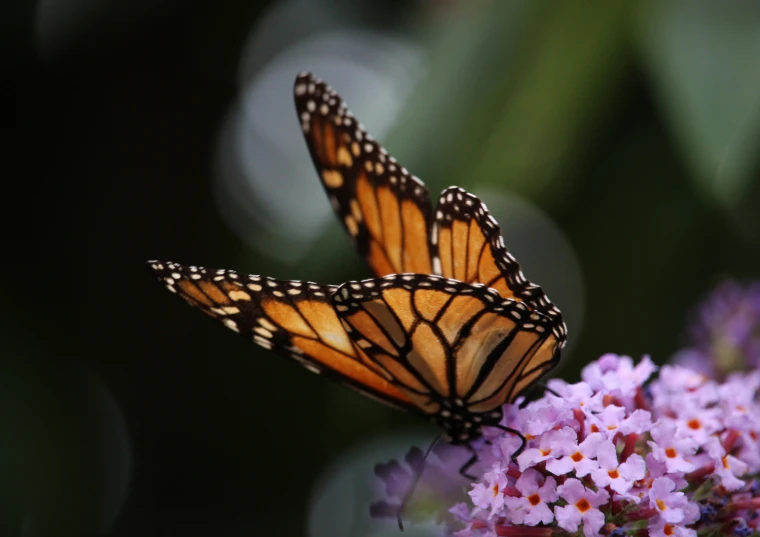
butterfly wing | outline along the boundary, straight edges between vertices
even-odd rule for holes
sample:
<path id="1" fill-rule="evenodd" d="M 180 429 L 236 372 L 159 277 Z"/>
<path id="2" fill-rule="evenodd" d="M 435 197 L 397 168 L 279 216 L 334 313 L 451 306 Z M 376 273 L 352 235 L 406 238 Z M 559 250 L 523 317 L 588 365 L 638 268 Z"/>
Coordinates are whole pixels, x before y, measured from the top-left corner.
<path id="1" fill-rule="evenodd" d="M 353 344 L 339 321 L 330 298 L 338 287 L 298 281 L 281 281 L 254 275 L 240 275 L 230 270 L 215 270 L 169 262 L 149 261 L 149 267 L 168 290 L 177 294 L 190 304 L 256 344 L 291 358 L 310 370 L 335 379 L 364 394 L 401 409 L 417 411 L 416 405 L 394 385 L 391 378 L 377 367 Z"/>
<path id="2" fill-rule="evenodd" d="M 565 339 L 555 319 L 534 311 L 523 302 L 502 298 L 494 289 L 430 275 L 402 274 L 378 279 L 346 283 L 333 295 L 336 311 L 350 337 L 378 367 L 385 369 L 427 414 L 436 414 L 442 404 L 457 402 L 473 413 L 486 413 L 510 401 L 556 364 Z"/>
<path id="3" fill-rule="evenodd" d="M 406 272 L 431 274 L 432 267 L 428 234 L 431 222 L 431 205 L 429 192 L 425 185 L 401 166 L 368 134 L 347 108 L 342 99 L 328 86 L 308 73 L 300 73 L 295 82 L 294 93 L 297 112 L 311 156 L 330 201 L 357 249 L 377 276 Z"/>
<path id="4" fill-rule="evenodd" d="M 524 277 L 519 264 L 505 247 L 499 226 L 479 199 L 458 187 L 450 187 L 442 193 L 433 219 L 429 192 L 425 185 L 405 169 L 365 132 L 341 99 L 331 88 L 308 73 L 297 76 L 294 90 L 296 107 L 307 144 L 327 194 L 341 221 L 356 246 L 377 276 L 406 272 L 438 275 L 470 283 L 482 283 L 497 290 L 503 297 L 525 302 L 534 309 L 562 321 L 561 315 L 539 286 L 533 284 Z"/>
<path id="5" fill-rule="evenodd" d="M 458 187 L 451 187 L 443 191 L 439 200 L 431 233 L 431 243 L 434 253 L 433 263 L 436 273 L 468 283 L 481 283 L 496 290 L 502 297 L 524 302 L 536 311 L 558 320 L 561 329 L 567 333 L 560 311 L 554 306 L 540 287 L 527 280 L 523 274 L 520 265 L 505 246 L 499 225 L 489 213 L 485 204 L 477 197 Z"/>

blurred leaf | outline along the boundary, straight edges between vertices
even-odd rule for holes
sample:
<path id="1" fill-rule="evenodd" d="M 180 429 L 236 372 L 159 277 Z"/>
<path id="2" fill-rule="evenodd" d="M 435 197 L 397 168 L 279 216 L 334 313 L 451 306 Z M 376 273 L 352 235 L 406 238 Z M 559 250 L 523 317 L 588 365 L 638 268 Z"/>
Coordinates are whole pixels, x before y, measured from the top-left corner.
<path id="1" fill-rule="evenodd" d="M 624 93 L 619 91 L 625 80 L 626 8 L 620 4 L 535 4 L 494 2 L 481 12 L 439 34 L 443 44 L 457 40 L 456 54 L 450 54 L 452 47 L 440 45 L 435 50 L 431 75 L 408 106 L 409 116 L 398 131 L 398 139 L 414 147 L 421 170 L 436 174 L 439 184 L 466 184 L 475 180 L 493 183 L 508 181 L 510 189 L 531 197 L 541 196 L 547 201 L 561 199 L 561 191 L 571 187 L 568 181 L 555 182 L 558 174 L 567 174 L 594 136 L 600 122 L 608 119 L 610 109 Z M 438 107 L 435 114 L 427 110 L 434 106 Z M 436 101 L 446 98 L 445 107 Z"/>
<path id="2" fill-rule="evenodd" d="M 451 184 L 466 186 L 470 173 L 451 182 L 452 163 L 467 162 L 482 144 L 481 137 L 488 135 L 493 120 L 492 112 L 482 116 L 472 117 L 478 103 L 504 100 L 499 85 L 508 72 L 519 50 L 525 22 L 536 5 L 526 1 L 461 3 L 447 19 L 430 23 L 422 34 L 427 43 L 430 61 L 428 73 L 406 104 L 397 124 L 390 134 L 386 146 L 402 163 L 426 182 L 435 200 L 439 191 Z"/>
<path id="3" fill-rule="evenodd" d="M 617 104 L 626 78 L 626 62 L 625 53 L 627 8 L 622 3 L 567 4 L 550 3 L 535 21 L 520 48 L 525 51 L 518 70 L 512 73 L 513 87 L 503 106 L 498 102 L 481 103 L 485 113 L 493 114 L 496 122 L 483 150 L 473 161 L 479 163 L 474 169 L 474 174 L 492 182 L 507 181 L 511 189 L 534 198 L 540 197 L 549 203 L 561 200 L 571 184 L 568 179 L 579 175 L 571 173 L 588 144 L 596 136 L 600 123 L 608 118 L 611 105 Z"/>
<path id="4" fill-rule="evenodd" d="M 657 96 L 695 179 L 703 193 L 729 207 L 738 205 L 751 186 L 757 164 L 757 151 L 760 138 L 760 7 L 757 2 L 743 1 L 713 3 L 678 0 L 670 2 L 651 3 L 641 14 L 638 41 L 647 68 L 650 72 Z"/>

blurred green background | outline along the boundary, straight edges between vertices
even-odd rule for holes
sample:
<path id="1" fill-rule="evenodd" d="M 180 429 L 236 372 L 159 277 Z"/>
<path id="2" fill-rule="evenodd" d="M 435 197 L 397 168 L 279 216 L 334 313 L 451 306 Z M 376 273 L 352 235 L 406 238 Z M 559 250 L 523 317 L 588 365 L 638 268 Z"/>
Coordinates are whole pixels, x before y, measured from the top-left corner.
<path id="1" fill-rule="evenodd" d="M 4 277 L 0 353 L 0 535 L 220 536 L 273 535 L 352 536 L 397 534 L 366 521 L 373 465 L 435 435 L 435 430 L 330 383 L 252 345 L 187 307 L 154 282 L 143 261 L 156 258 L 287 278 L 336 283 L 369 275 L 335 222 L 307 155 L 292 107 L 292 81 L 299 70 L 310 69 L 336 87 L 370 131 L 434 192 L 454 183 L 481 194 L 503 226 L 508 246 L 523 263 L 528 278 L 542 284 L 567 317 L 571 343 L 558 374 L 573 381 L 585 363 L 605 352 L 651 356 L 661 364 L 679 347 L 687 311 L 721 277 L 758 278 L 760 261 L 760 4 L 751 1 L 583 2 L 281 0 L 224 2 L 46 0 L 2 5 L 4 126 L 9 128 L 3 168 Z"/>

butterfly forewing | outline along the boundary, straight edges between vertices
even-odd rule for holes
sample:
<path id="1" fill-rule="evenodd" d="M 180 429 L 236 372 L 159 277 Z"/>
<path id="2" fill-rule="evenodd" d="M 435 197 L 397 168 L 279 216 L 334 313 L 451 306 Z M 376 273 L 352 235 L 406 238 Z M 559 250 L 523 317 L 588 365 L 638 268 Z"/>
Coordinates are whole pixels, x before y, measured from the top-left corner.
<path id="1" fill-rule="evenodd" d="M 415 410 L 416 406 L 403 392 L 396 388 L 391 377 L 372 362 L 352 342 L 338 318 L 330 298 L 338 287 L 298 281 L 282 281 L 254 275 L 241 275 L 231 270 L 216 270 L 168 262 L 150 261 L 148 265 L 161 282 L 192 305 L 258 345 L 294 359 L 308 369 L 334 378 L 361 392 L 394 406 L 407 410 Z"/>
<path id="2" fill-rule="evenodd" d="M 431 205 L 429 192 L 423 183 L 414 177 L 369 136 L 347 108 L 341 98 L 328 86 L 308 73 L 301 73 L 296 80 L 294 90 L 296 109 L 311 156 L 327 194 L 341 222 L 357 249 L 377 276 L 403 272 L 432 273 L 432 267 L 428 236 L 431 220 Z"/>
<path id="3" fill-rule="evenodd" d="M 336 310 L 347 332 L 357 346 L 365 350 L 368 357 L 392 376 L 426 413 L 439 413 L 441 406 L 458 403 L 470 413 L 487 413 L 514 399 L 519 393 L 555 364 L 564 341 L 556 319 L 534 311 L 523 302 L 503 298 L 494 290 L 482 285 L 474 285 L 430 275 L 400 274 L 379 279 L 345 283 L 333 296 Z"/>

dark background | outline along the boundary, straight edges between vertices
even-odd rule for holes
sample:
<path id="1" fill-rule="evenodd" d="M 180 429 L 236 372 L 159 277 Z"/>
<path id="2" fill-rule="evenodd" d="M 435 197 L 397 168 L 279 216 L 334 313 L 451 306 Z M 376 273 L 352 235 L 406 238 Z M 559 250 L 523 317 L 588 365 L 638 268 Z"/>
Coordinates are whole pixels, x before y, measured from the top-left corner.
<path id="1" fill-rule="evenodd" d="M 373 462 L 398 454 L 412 442 L 433 437 L 434 431 L 254 347 L 169 296 L 147 273 L 144 260 L 154 258 L 332 284 L 369 275 L 333 220 L 309 161 L 290 102 L 292 78 L 305 68 L 330 81 L 375 136 L 435 193 L 453 183 L 480 193 L 503 225 L 508 246 L 567 315 L 571 344 L 558 375 L 575 381 L 582 365 L 608 351 L 665 362 L 681 344 L 688 311 L 716 282 L 725 277 L 756 278 L 760 271 L 760 31 L 760 5 L 753 3 L 663 2 L 558 4 L 550 2 L 317 1 L 135 2 L 70 0 L 6 3 L 0 9 L 2 50 L 3 157 L 3 318 L 0 327 L 0 508 L 2 535 L 225 536 L 260 535 L 391 535 L 367 523 L 368 488 Z"/>

